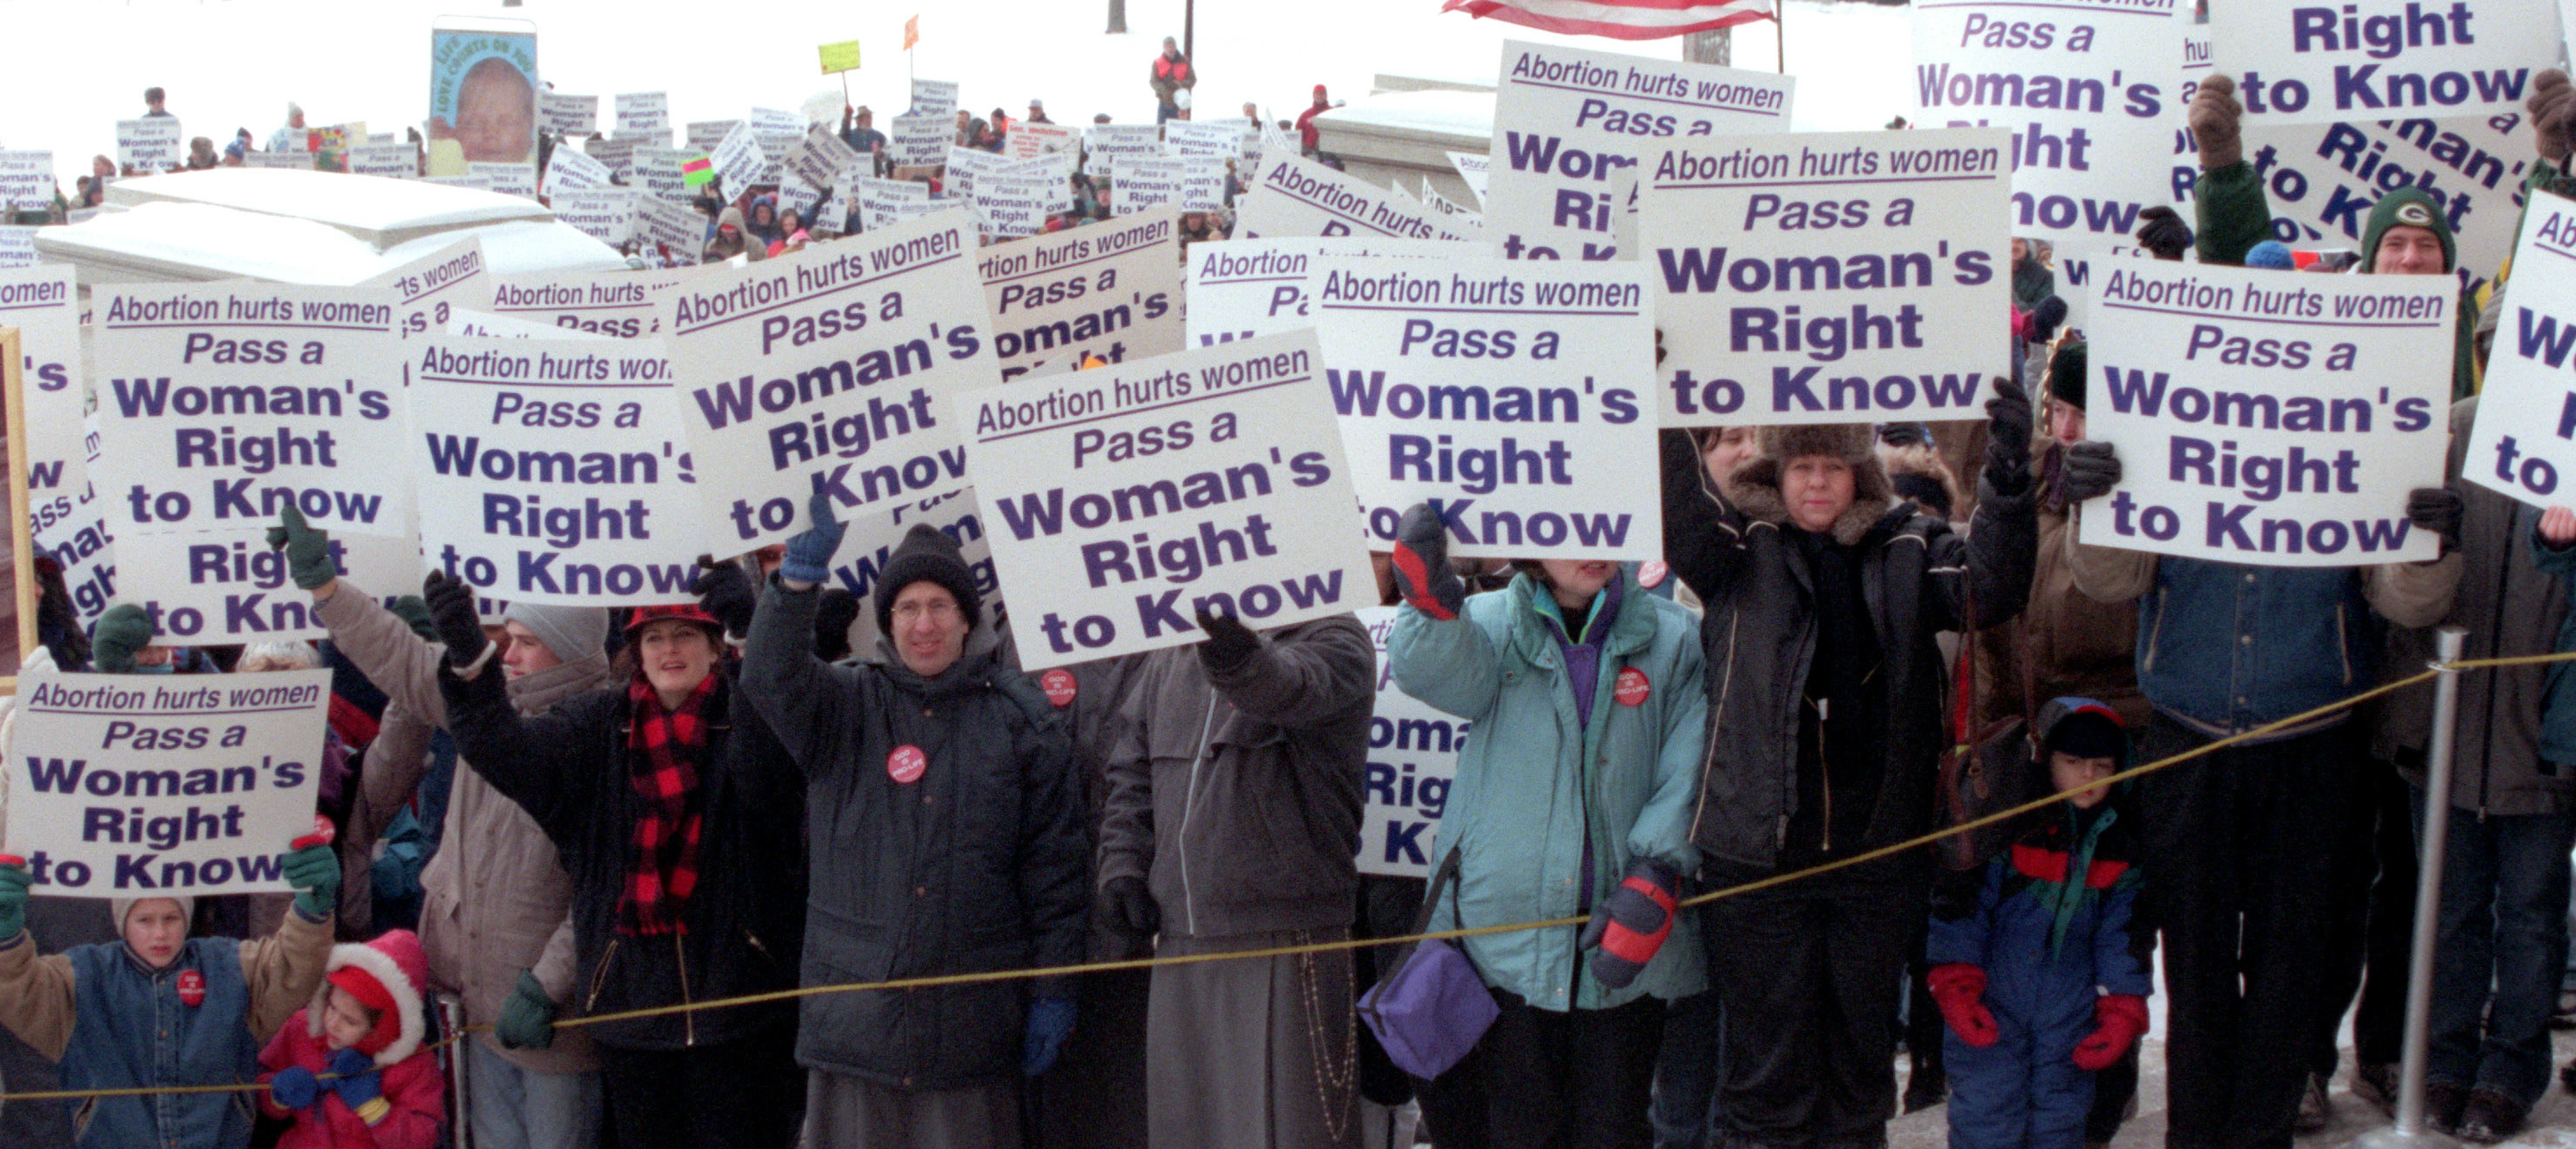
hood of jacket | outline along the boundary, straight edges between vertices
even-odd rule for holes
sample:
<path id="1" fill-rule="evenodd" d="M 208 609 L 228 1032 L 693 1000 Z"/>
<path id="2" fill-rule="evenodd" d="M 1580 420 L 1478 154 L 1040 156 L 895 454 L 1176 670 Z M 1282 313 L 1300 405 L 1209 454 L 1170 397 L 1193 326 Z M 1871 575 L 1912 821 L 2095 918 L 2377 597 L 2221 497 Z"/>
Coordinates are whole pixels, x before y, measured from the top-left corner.
<path id="1" fill-rule="evenodd" d="M 1758 434 L 1756 456 L 1737 467 L 1723 484 L 1723 495 L 1751 519 L 1792 526 L 1780 485 L 1787 466 L 1793 459 L 1820 455 L 1836 458 L 1850 467 L 1853 474 L 1853 502 L 1837 518 L 1830 531 L 1835 539 L 1846 546 L 1857 544 L 1869 528 L 1885 517 L 1894 504 L 1891 486 L 1875 451 L 1875 429 L 1869 424 L 1805 425 L 1763 427 Z"/>

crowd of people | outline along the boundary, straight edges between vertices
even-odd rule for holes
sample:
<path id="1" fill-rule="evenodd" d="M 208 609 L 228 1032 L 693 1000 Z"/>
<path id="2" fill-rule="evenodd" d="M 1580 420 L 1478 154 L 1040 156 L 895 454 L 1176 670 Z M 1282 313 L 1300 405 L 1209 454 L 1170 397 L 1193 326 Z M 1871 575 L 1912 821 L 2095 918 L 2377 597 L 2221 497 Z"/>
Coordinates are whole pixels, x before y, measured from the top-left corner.
<path id="1" fill-rule="evenodd" d="M 1954 1146 L 2102 1146 L 2133 1113 L 2159 966 L 2169 1147 L 2276 1146 L 2327 1122 L 2343 1019 L 2355 1017 L 2353 1094 L 2394 1106 L 2417 829 L 2448 820 L 2425 1095 L 2433 1127 L 2481 1143 L 2517 1134 L 2550 1082 L 2576 831 L 2576 678 L 2536 664 L 2465 677 L 2450 793 L 2425 794 L 2430 688 L 2334 706 L 2424 664 L 2434 627 L 2465 627 L 2471 657 L 2576 651 L 2576 509 L 2528 507 L 2458 477 L 2508 276 L 2464 299 L 2454 340 L 2449 481 L 2410 492 L 2407 521 L 2442 541 L 2431 561 L 2300 569 L 2159 556 L 2082 542 L 2080 522 L 2131 461 L 2087 433 L 2088 355 L 2038 241 L 2013 240 L 2011 356 L 1977 423 L 1696 428 L 1661 432 L 1662 560 L 1452 560 L 1439 508 L 1415 506 L 1377 559 L 1385 657 L 1349 615 L 1267 630 L 1200 612 L 1198 643 L 1031 675 L 954 537 L 916 525 L 862 600 L 824 584 L 844 530 L 821 495 L 790 542 L 707 566 L 688 604 L 619 610 L 517 604 L 486 626 L 473 588 L 441 572 L 393 606 L 336 572 L 329 537 L 289 509 L 269 535 L 329 639 L 234 649 L 172 646 L 133 605 L 78 626 L 53 567 L 41 619 L 52 664 L 116 675 L 329 666 L 336 674 L 319 834 L 288 845 L 289 896 L 33 900 L 24 863 L 0 857 L 0 1066 L 10 1087 L 111 1091 L 79 1102 L 11 1101 L 0 1128 L 14 1143 L 229 1149 L 250 1145 L 589 1149 L 594 1146 L 1385 1146 L 1405 1105 L 1440 1148 L 1883 1146 L 1894 1115 L 1944 1104 Z M 1427 879 L 1362 876 L 1354 860 L 1380 680 L 1469 723 Z M 2299 273 L 2241 143 L 2234 83 L 2209 75 L 2187 108 L 2200 169 L 2188 209 L 2143 213 L 2141 254 Z M 1946 829 L 1944 758 L 1998 730 L 2015 792 L 2056 797 L 1971 849 L 1882 851 Z M 2356 249 L 2303 270 L 2455 276 L 2459 255 L 2438 201 L 2406 186 L 2378 198 Z M 707 193 L 708 259 L 775 257 L 812 243 L 813 221 L 750 188 Z M 2576 192 L 2576 86 L 2554 71 L 2534 81 L 2528 190 Z M 1477 988 L 1438 1016 L 1443 1056 L 1381 1039 L 1388 994 L 1435 965 Z M 1187 119 L 1196 68 L 1169 39 L 1150 69 L 1161 120 Z M 870 110 L 850 106 L 838 131 L 884 175 L 940 181 L 890 164 Z M 1000 149 L 1013 120 L 958 113 L 957 146 Z M 1068 227 L 1108 216 L 1106 191 L 1077 173 Z M 1484 930 L 1448 948 L 1365 944 L 1428 929 Z M 1325 89 L 1289 130 L 1314 153 Z M 247 129 L 220 156 L 200 137 L 187 163 L 239 163 Z M 309 140 L 294 105 L 268 150 Z M 882 641 L 849 649 L 862 610 Z M 1150 968 L 1066 969 L 1147 956 Z M 2134 764 L 2192 758 L 2115 783 Z"/>

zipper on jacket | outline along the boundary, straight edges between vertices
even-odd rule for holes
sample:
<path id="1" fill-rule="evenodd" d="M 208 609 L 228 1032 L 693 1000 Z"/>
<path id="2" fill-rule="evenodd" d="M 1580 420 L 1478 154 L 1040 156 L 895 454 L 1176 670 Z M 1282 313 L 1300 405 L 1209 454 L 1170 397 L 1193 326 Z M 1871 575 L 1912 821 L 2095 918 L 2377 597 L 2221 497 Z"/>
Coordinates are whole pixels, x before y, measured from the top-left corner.
<path id="1" fill-rule="evenodd" d="M 751 930 L 746 926 L 741 929 L 749 945 L 766 960 L 776 964 L 776 960 Z"/>
<path id="2" fill-rule="evenodd" d="M 1818 712 L 1818 749 L 1820 772 L 1821 824 L 1821 851 L 1829 854 L 1832 850 L 1831 830 L 1833 818 L 1830 759 L 1827 747 L 1827 724 L 1829 720 L 1829 699 L 1811 700 Z"/>
<path id="3" fill-rule="evenodd" d="M 1195 922 L 1195 899 L 1189 872 L 1189 851 L 1187 835 L 1195 808 L 1195 798 L 1200 768 L 1207 754 L 1208 739 L 1218 698 L 1211 683 L 1211 693 L 1185 791 L 1185 807 L 1181 826 L 1176 841 L 1184 890 L 1184 919 L 1187 928 L 1194 937 L 1197 933 Z"/>
<path id="4" fill-rule="evenodd" d="M 584 1013 L 595 1012 L 596 1003 L 599 995 L 604 987 L 605 976 L 618 947 L 622 942 L 622 937 L 612 937 L 595 970 L 589 994 L 584 1004 Z"/>
<path id="5" fill-rule="evenodd" d="M 2352 684 L 2353 677 L 2346 620 L 2347 608 L 2346 604 L 2338 603 L 2336 610 L 2338 653 L 2342 668 L 2342 684 L 2348 686 Z"/>
<path id="6" fill-rule="evenodd" d="M 683 1007 L 691 1005 L 693 1001 L 689 986 L 685 952 L 682 933 L 675 929 L 671 934 L 674 945 Z M 694 1009 L 684 1009 L 682 1014 L 684 1025 L 684 1047 L 694 1047 Z"/>

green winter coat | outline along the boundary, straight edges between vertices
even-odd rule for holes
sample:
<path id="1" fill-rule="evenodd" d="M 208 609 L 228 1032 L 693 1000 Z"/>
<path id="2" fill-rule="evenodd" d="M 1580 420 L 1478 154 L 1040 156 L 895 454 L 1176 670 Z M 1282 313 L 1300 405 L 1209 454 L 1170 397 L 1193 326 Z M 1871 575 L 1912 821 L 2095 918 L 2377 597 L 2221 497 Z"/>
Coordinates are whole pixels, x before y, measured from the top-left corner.
<path id="1" fill-rule="evenodd" d="M 1684 876 L 1699 868 L 1689 829 L 1698 794 L 1707 703 L 1697 622 L 1684 608 L 1640 589 L 1631 567 L 1623 566 L 1619 612 L 1604 640 L 1589 727 L 1580 721 L 1551 616 L 1557 613 L 1545 589 L 1524 573 L 1503 590 L 1470 596 L 1459 619 L 1440 623 L 1408 605 L 1400 610 L 1387 647 L 1394 679 L 1407 694 L 1473 722 L 1445 808 L 1435 858 L 1461 845 L 1458 886 L 1433 915 L 1432 928 L 1473 927 L 1575 917 L 1586 837 L 1593 852 L 1591 905 L 1597 907 L 1638 857 L 1649 858 Z M 1613 991 L 1592 978 L 1574 926 L 1472 937 L 1464 947 L 1487 983 L 1549 1010 L 1612 1008 L 1648 995 L 1669 1001 L 1704 990 L 1706 974 L 1695 913 L 1683 912 L 1656 957 L 1627 989 Z M 1644 696 L 1628 703 L 1619 698 L 1622 673 L 1633 669 L 1644 678 Z"/>

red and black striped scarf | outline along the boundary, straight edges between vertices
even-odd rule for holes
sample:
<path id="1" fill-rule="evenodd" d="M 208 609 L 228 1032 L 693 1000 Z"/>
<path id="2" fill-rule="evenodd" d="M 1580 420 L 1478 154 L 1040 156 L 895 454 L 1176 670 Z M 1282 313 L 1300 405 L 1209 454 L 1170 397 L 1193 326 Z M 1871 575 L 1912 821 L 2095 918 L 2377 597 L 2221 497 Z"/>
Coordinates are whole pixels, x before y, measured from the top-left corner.
<path id="1" fill-rule="evenodd" d="M 632 936 L 653 936 L 685 932 L 681 914 L 697 882 L 697 852 L 703 824 L 698 793 L 708 745 L 704 708 L 717 689 L 721 673 L 709 673 L 675 711 L 665 710 L 650 683 L 639 673 L 630 685 L 630 783 L 646 804 L 634 823 L 627 878 L 619 907 L 619 932 Z"/>

